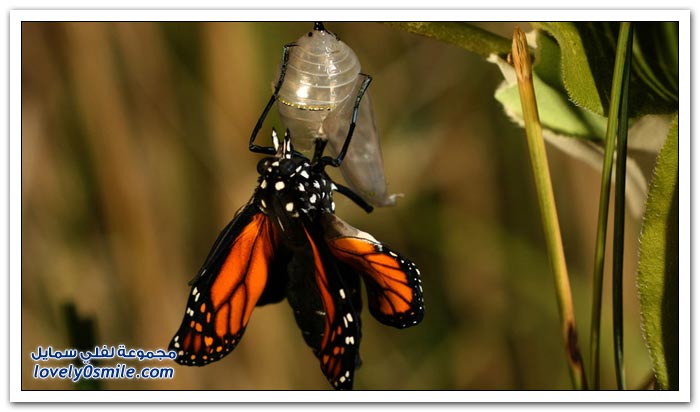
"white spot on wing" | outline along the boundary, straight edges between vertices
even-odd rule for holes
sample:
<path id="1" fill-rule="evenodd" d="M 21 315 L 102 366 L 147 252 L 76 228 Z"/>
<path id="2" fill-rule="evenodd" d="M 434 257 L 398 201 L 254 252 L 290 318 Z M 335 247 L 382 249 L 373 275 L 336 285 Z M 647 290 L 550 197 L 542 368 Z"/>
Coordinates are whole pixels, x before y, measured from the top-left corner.
<path id="1" fill-rule="evenodd" d="M 293 202 L 289 202 L 285 205 L 285 209 L 289 212 L 293 211 L 294 210 L 294 206 Z"/>
<path id="2" fill-rule="evenodd" d="M 275 188 L 278 192 L 279 191 L 285 188 L 285 183 L 283 181 L 279 181 L 275 183 Z"/>

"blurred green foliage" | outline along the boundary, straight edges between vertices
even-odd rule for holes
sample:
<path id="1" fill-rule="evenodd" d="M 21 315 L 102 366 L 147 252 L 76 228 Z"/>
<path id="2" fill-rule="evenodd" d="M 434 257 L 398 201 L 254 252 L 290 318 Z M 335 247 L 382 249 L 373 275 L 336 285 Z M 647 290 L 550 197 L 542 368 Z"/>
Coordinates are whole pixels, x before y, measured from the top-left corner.
<path id="1" fill-rule="evenodd" d="M 166 347 L 181 320 L 190 280 L 201 264 L 217 234 L 253 192 L 258 156 L 247 151 L 247 137 L 271 92 L 271 85 L 283 44 L 296 39 L 311 28 L 311 23 L 22 23 L 22 389 L 71 389 L 71 382 L 33 380 L 29 353 L 38 346 L 67 347 L 72 342 L 61 316 L 64 301 L 73 301 L 80 315 L 93 318 L 102 344 L 152 349 Z M 381 326 L 364 312 L 362 351 L 364 364 L 356 373 L 356 389 L 569 389 L 569 380 L 558 325 L 553 285 L 544 247 L 523 132 L 505 116 L 493 93 L 502 78 L 496 67 L 461 49 L 374 23 L 329 23 L 325 26 L 351 46 L 374 81 L 370 87 L 382 141 L 389 190 L 406 194 L 396 207 L 380 209 L 368 215 L 339 195 L 337 214 L 413 259 L 422 271 L 427 314 L 422 324 L 404 331 Z M 176 367 L 174 381 L 106 381 L 105 389 L 329 389 L 316 360 L 305 345 L 287 303 L 256 308 L 241 344 L 229 357 L 203 368 Z M 588 319 L 596 211 L 599 171 L 552 149 L 549 154 L 578 319 Z M 628 247 L 625 260 L 626 352 L 630 387 L 646 381 L 650 366 L 639 328 L 639 306 L 634 287 L 637 250 Z M 611 335 L 602 335 L 602 369 L 612 370 Z M 514 23 L 480 23 L 479 28 L 506 36 L 511 35 Z M 639 217 L 629 216 L 627 243 L 634 244 L 640 226 Z M 603 374 L 603 388 L 613 388 L 612 375 Z M 273 115 L 262 130 L 280 124 Z M 609 317 L 603 317 L 603 331 L 609 331 Z M 585 329 L 579 339 L 587 341 Z"/>

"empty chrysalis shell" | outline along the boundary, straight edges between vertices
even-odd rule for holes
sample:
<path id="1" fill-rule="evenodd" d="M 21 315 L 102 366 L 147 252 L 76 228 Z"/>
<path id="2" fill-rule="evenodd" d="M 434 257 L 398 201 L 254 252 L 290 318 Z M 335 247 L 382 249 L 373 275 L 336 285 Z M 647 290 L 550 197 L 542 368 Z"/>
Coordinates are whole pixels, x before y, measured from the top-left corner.
<path id="1" fill-rule="evenodd" d="M 328 146 L 333 156 L 337 155 L 345 142 L 352 120 L 352 112 L 361 87 L 367 76 L 361 73 L 360 63 L 354 51 L 332 33 L 325 30 L 322 24 L 316 23 L 313 30 L 300 38 L 290 50 L 284 81 L 280 89 L 276 105 L 283 123 L 290 131 L 296 150 L 309 151 L 316 139 L 328 140 Z M 356 125 L 348 150 L 340 168 L 348 185 L 369 203 L 375 206 L 395 205 L 397 195 L 389 195 L 384 174 L 380 143 L 369 93 L 365 92 L 360 103 Z"/>

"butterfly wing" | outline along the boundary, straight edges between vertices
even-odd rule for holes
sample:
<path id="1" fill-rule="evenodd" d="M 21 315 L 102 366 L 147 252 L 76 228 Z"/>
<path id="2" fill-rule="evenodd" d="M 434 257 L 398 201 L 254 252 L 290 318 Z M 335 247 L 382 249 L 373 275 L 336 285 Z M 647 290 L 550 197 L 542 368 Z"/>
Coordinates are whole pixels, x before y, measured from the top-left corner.
<path id="1" fill-rule="evenodd" d="M 339 273 L 345 287 L 345 291 L 349 298 L 356 313 L 353 321 L 357 323 L 358 335 L 358 340 L 361 340 L 362 334 L 362 324 L 361 320 L 362 302 L 360 276 L 354 268 L 334 258 Z M 360 354 L 358 349 L 355 361 L 355 370 L 361 366 L 362 362 Z"/>
<path id="2" fill-rule="evenodd" d="M 333 214 L 325 213 L 321 217 L 321 222 L 324 229 L 327 244 L 334 257 L 354 268 L 362 275 L 366 285 L 370 312 L 376 319 L 387 325 L 399 328 L 405 328 L 419 323 L 423 318 L 424 313 L 422 288 L 419 271 L 413 262 L 389 248 L 370 235 L 351 226 Z"/>
<path id="3" fill-rule="evenodd" d="M 288 275 L 289 281 L 287 295 L 287 300 L 293 311 L 295 319 L 305 341 L 317 356 L 320 352 L 326 323 L 326 314 L 323 302 L 317 284 L 315 272 L 316 272 L 314 260 L 311 250 L 300 250 L 295 254 L 288 267 Z"/>
<path id="4" fill-rule="evenodd" d="M 262 294 L 257 302 L 256 306 L 262 306 L 268 304 L 277 303 L 283 300 L 286 296 L 289 280 L 287 272 L 293 254 L 289 248 L 285 247 L 281 241 L 278 241 L 274 252 L 274 256 L 269 266 L 269 272 L 268 279 Z"/>
<path id="5" fill-rule="evenodd" d="M 219 236 L 197 276 L 191 283 L 192 287 L 183 321 L 178 331 L 171 341 L 169 348 L 178 352 L 177 362 L 186 365 L 202 366 L 221 358 L 233 350 L 242 337 L 252 311 L 266 286 L 269 268 L 272 261 L 277 240 L 273 226 L 266 215 L 262 214 L 252 202 L 240 210 Z"/>
<path id="6" fill-rule="evenodd" d="M 358 358 L 360 338 L 359 317 L 351 299 L 350 292 L 340 275 L 334 259 L 321 236 L 304 227 L 304 231 L 308 239 L 314 263 L 314 278 L 323 306 L 325 314 L 325 321 L 321 343 L 316 354 L 321 362 L 321 368 L 331 385 L 337 389 L 352 389 L 354 374 Z"/>
<path id="7" fill-rule="evenodd" d="M 319 289 L 316 282 L 314 257 L 309 249 L 307 253 L 296 253 L 288 267 L 289 279 L 287 298 L 292 309 L 297 323 L 308 346 L 312 348 L 313 352 L 318 356 L 321 351 L 321 344 L 323 340 L 326 324 L 326 313 Z M 344 291 L 351 301 L 353 308 L 357 314 L 355 321 L 358 325 L 358 336 L 361 336 L 361 329 L 360 314 L 362 305 L 361 300 L 359 275 L 354 269 L 336 260 L 336 266 L 344 285 Z M 361 362 L 358 355 L 355 367 L 359 367 Z"/>

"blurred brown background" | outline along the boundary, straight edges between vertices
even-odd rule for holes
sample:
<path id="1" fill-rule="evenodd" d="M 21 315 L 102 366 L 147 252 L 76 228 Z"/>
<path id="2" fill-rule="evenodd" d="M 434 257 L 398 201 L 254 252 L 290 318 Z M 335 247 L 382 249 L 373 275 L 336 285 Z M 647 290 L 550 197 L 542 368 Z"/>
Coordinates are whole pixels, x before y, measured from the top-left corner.
<path id="1" fill-rule="evenodd" d="M 252 194 L 257 176 L 255 166 L 260 157 L 247 151 L 247 139 L 268 97 L 283 45 L 298 38 L 313 26 L 309 23 L 22 23 L 22 389 L 73 389 L 71 381 L 33 380 L 30 353 L 40 345 L 66 349 L 72 343 L 63 309 L 67 303 L 96 324 L 96 343 L 148 349 L 166 348 L 183 316 L 190 280 L 198 270 L 219 231 Z M 369 215 L 339 195 L 337 214 L 413 259 L 422 271 L 427 316 L 419 326 L 404 330 L 389 329 L 363 312 L 362 366 L 356 373 L 356 389 L 570 389 L 570 383 L 559 330 L 552 276 L 545 253 L 524 132 L 508 120 L 492 94 L 502 79 L 496 67 L 461 49 L 373 23 L 326 23 L 326 27 L 351 46 L 374 81 L 370 87 L 382 141 L 389 190 L 406 194 L 396 207 L 379 209 Z M 175 380 L 104 381 L 105 389 L 329 389 L 318 362 L 303 341 L 287 303 L 256 308 L 242 343 L 229 357 L 203 368 L 175 366 Z M 550 164 L 574 295 L 582 350 L 587 364 L 593 252 L 600 172 L 549 148 Z M 639 328 L 638 304 L 634 284 L 640 218 L 628 214 L 625 281 L 626 363 L 629 387 L 636 388 L 649 378 L 650 367 Z M 603 321 L 602 354 L 603 388 L 614 388 L 608 273 Z M 483 23 L 479 26 L 508 37 L 514 23 Z M 263 140 L 280 121 L 272 115 L 263 127 Z M 132 366 L 164 366 L 156 362 L 136 363 Z"/>

